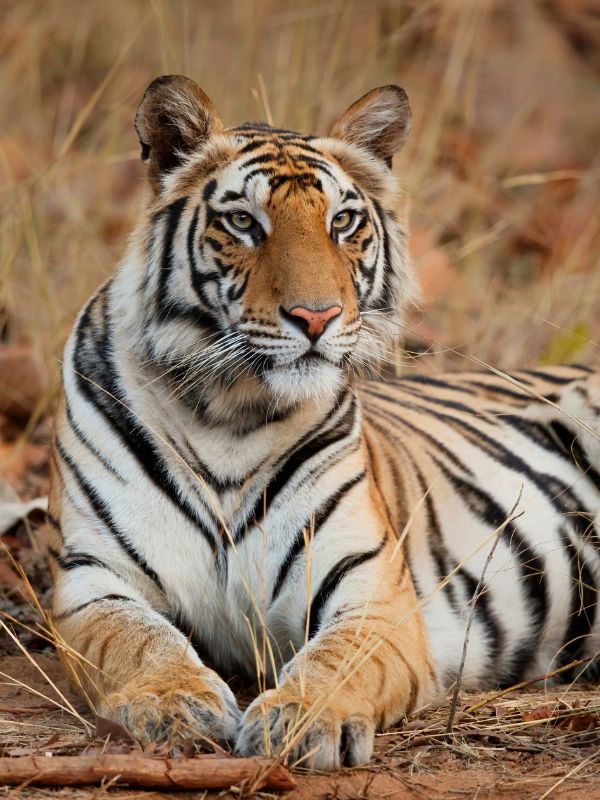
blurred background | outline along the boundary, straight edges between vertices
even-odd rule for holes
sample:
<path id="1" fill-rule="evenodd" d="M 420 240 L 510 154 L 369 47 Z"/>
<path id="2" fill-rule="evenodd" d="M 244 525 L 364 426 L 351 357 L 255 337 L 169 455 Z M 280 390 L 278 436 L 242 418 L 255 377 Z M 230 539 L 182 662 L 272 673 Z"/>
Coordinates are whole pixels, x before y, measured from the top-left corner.
<path id="1" fill-rule="evenodd" d="M 305 132 L 325 132 L 337 115 L 367 90 L 380 84 L 400 83 L 410 95 L 414 118 L 413 134 L 394 167 L 405 187 L 399 210 L 409 221 L 414 261 L 424 289 L 422 305 L 411 314 L 408 350 L 427 354 L 405 362 L 404 370 L 473 366 L 475 358 L 500 368 L 573 360 L 598 363 L 600 336 L 600 217 L 598 198 L 600 171 L 600 4 L 599 0 L 180 0 L 0 0 L 0 327 L 5 355 L 0 376 L 5 392 L 22 393 L 39 420 L 54 396 L 61 349 L 76 312 L 90 292 L 111 273 L 122 254 L 145 186 L 132 119 L 143 89 L 158 74 L 180 71 L 194 78 L 218 106 L 226 124 L 262 119 Z"/>

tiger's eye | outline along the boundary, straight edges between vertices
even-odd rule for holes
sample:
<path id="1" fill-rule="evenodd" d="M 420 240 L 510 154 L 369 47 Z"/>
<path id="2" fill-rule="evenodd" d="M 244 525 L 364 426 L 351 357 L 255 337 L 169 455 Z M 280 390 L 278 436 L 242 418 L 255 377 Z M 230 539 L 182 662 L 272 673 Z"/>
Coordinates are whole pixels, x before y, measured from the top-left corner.
<path id="1" fill-rule="evenodd" d="M 254 223 L 254 219 L 250 214 L 240 211 L 232 212 L 228 215 L 229 222 L 236 228 L 242 231 L 245 231 L 250 229 Z"/>
<path id="2" fill-rule="evenodd" d="M 342 232 L 350 228 L 355 218 L 355 212 L 351 210 L 344 210 L 337 213 L 332 220 L 332 228 L 338 232 Z"/>

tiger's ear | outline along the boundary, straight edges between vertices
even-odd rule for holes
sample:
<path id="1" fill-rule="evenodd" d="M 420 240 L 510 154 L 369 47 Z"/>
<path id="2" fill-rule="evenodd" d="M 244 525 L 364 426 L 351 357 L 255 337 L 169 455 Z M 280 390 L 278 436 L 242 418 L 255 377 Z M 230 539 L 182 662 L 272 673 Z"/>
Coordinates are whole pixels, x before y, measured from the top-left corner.
<path id="1" fill-rule="evenodd" d="M 390 168 L 393 155 L 400 151 L 410 131 L 411 123 L 411 112 L 407 95 L 400 86 L 389 85 L 372 90 L 349 107 L 334 124 L 330 132 L 330 136 L 362 147 L 384 161 Z"/>
<path id="2" fill-rule="evenodd" d="M 223 131 L 223 126 L 215 107 L 194 81 L 180 75 L 167 75 L 155 79 L 147 88 L 135 115 L 135 127 L 142 148 L 141 157 L 148 166 L 149 176 L 156 187 L 158 177 L 180 164 L 185 156 L 198 148 L 212 135 Z"/>

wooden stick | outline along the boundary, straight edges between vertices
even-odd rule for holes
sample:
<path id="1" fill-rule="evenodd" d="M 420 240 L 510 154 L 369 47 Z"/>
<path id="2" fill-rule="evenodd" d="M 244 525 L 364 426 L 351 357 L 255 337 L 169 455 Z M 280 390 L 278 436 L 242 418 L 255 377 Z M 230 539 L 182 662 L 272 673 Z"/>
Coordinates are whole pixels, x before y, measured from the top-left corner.
<path id="1" fill-rule="evenodd" d="M 0 785 L 19 785 L 23 783 L 56 786 L 69 786 L 98 784 L 105 780 L 116 780 L 133 786 L 158 789 L 226 789 L 250 780 L 254 790 L 261 788 L 287 790 L 295 788 L 295 784 L 286 768 L 273 759 L 259 758 L 239 758 L 215 756 L 199 756 L 191 758 L 163 758 L 147 757 L 139 753 L 125 754 L 108 754 L 48 757 L 43 755 L 0 758 Z"/>

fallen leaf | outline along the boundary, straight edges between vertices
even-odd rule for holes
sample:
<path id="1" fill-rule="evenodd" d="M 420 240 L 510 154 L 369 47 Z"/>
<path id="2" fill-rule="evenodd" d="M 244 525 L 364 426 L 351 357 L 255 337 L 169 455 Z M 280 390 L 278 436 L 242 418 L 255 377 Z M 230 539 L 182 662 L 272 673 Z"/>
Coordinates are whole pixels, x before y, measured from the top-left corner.
<path id="1" fill-rule="evenodd" d="M 105 738 L 110 735 L 111 740 L 125 742 L 133 745 L 135 741 L 127 729 L 122 724 L 96 714 L 95 721 L 95 734 L 97 738 Z"/>
<path id="2" fill-rule="evenodd" d="M 579 715 L 574 715 L 566 719 L 561 726 L 561 727 L 574 732 L 581 732 L 595 729 L 598 725 L 598 720 L 597 715 L 590 713 L 589 714 Z"/>
<path id="3" fill-rule="evenodd" d="M 430 726 L 429 722 L 425 720 L 414 720 L 404 724 L 402 728 L 402 732 L 420 731 Z"/>
<path id="4" fill-rule="evenodd" d="M 556 709 L 554 709 L 549 705 L 545 704 L 528 711 L 523 712 L 523 717 L 524 721 L 529 722 L 534 721 L 549 720 L 556 716 Z"/>

